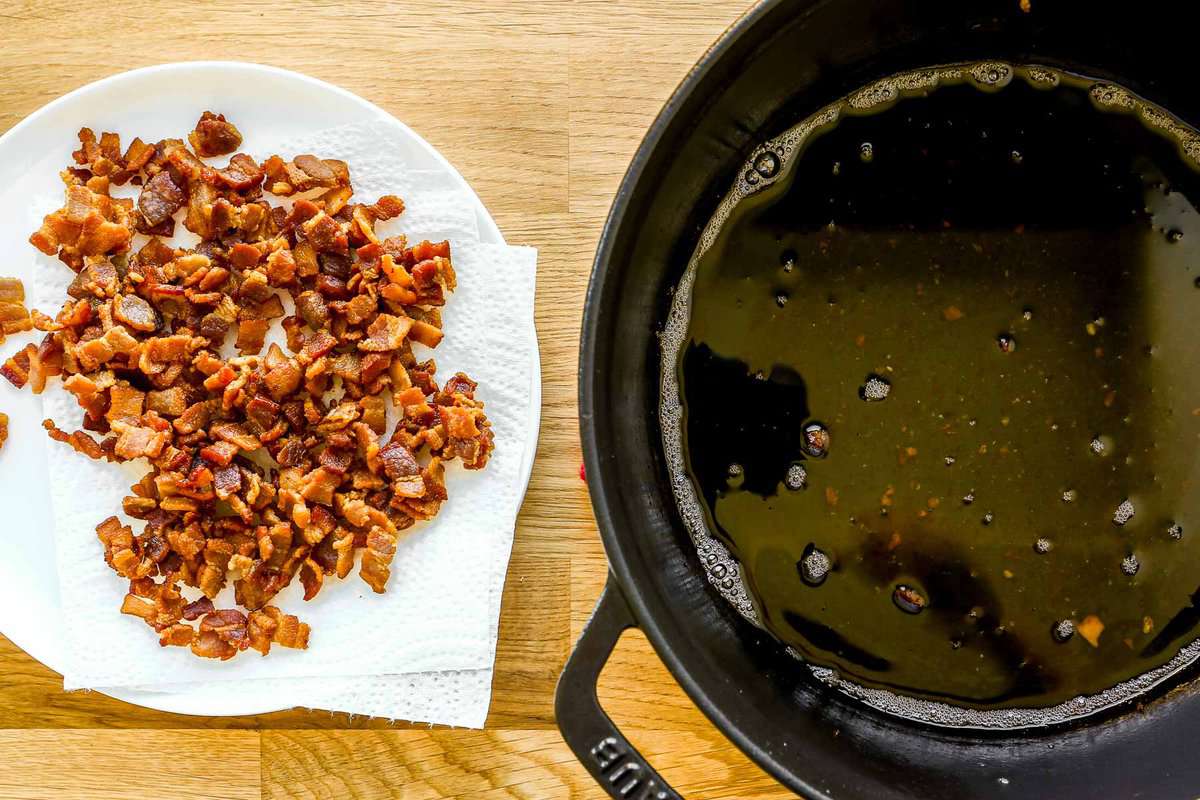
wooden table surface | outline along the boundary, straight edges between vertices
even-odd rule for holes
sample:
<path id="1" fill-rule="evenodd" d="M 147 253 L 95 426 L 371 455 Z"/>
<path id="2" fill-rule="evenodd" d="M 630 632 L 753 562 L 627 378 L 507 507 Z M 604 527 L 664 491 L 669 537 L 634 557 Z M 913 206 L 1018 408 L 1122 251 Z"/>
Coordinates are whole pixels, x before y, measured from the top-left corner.
<path id="1" fill-rule="evenodd" d="M 0 132 L 68 90 L 119 71 L 173 60 L 244 59 L 294 69 L 347 88 L 396 115 L 437 147 L 474 186 L 509 241 L 540 248 L 536 324 L 541 344 L 544 399 L 538 459 L 519 521 L 504 597 L 492 706 L 485 731 L 434 729 L 306 710 L 239 718 L 185 717 L 140 709 L 93 693 L 63 693 L 60 677 L 0 637 L 0 798 L 421 798 L 601 798 L 554 728 L 552 696 L 558 673 L 604 585 L 606 564 L 579 469 L 575 371 L 581 307 L 594 247 L 619 179 L 649 123 L 684 74 L 721 32 L 745 10 L 747 0 L 459 0 L 437 2 L 161 0 L 152 3 L 85 0 L 9 0 L 0 11 Z M 790 797 L 714 730 L 677 687 L 640 633 L 623 639 L 602 678 L 601 702 L 651 761 L 687 798 L 767 798 Z"/>

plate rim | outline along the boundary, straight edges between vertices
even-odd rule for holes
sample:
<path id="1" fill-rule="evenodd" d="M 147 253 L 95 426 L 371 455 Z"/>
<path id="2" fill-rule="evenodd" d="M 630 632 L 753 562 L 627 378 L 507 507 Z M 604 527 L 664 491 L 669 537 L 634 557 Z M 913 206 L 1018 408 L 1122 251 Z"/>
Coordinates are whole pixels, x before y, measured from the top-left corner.
<path id="1" fill-rule="evenodd" d="M 190 71 L 226 70 L 265 74 L 305 84 L 315 89 L 335 94 L 361 107 L 381 120 L 397 126 L 435 159 L 470 197 L 478 220 L 483 223 L 480 240 L 502 245 L 507 244 L 497 224 L 474 189 L 451 162 L 423 137 L 397 117 L 376 104 L 340 86 L 296 71 L 261 63 L 233 60 L 193 60 L 161 63 L 119 72 L 79 86 L 39 107 L 0 135 L 0 152 L 8 141 L 64 106 L 119 83 Z M 147 691 L 123 687 L 110 687 L 91 690 L 129 704 L 169 713 L 208 717 L 244 716 L 271 713 L 299 707 L 268 700 L 259 704 L 250 703 L 236 711 L 226 711 L 212 708 L 209 700 L 193 699 L 185 694 Z M 536 306 L 529 327 L 532 349 L 530 384 L 530 417 L 527 424 L 532 433 L 525 450 L 519 474 L 519 496 L 523 502 L 530 483 L 540 434 L 542 388 L 540 351 L 537 334 Z M 0 633 L 37 662 L 57 673 L 36 651 L 46 652 L 38 645 L 31 647 L 28 639 L 23 642 L 0 628 Z M 536 301 L 536 272 L 534 287 Z"/>

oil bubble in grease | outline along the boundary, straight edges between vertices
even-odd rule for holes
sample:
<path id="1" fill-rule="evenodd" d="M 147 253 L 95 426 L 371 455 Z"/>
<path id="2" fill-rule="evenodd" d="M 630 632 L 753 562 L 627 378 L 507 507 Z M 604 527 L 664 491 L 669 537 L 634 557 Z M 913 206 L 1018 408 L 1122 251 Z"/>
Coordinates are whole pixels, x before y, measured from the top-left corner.
<path id="1" fill-rule="evenodd" d="M 1135 516 L 1135 509 L 1134 505 L 1130 499 L 1124 499 L 1117 507 L 1113 515 L 1113 523 L 1117 526 L 1124 526 Z"/>
<path id="2" fill-rule="evenodd" d="M 893 603 L 901 610 L 909 614 L 918 614 L 928 605 L 928 601 L 922 593 L 913 587 L 903 584 L 898 584 L 893 591 Z"/>
<path id="3" fill-rule="evenodd" d="M 788 467 L 784 482 L 788 490 L 797 491 L 806 487 L 807 481 L 807 473 L 805 468 L 802 464 L 794 463 Z"/>
<path id="4" fill-rule="evenodd" d="M 754 170 L 764 178 L 771 178 L 777 173 L 780 164 L 779 157 L 773 152 L 768 150 L 763 152 L 755 159 L 754 166 Z"/>
<path id="5" fill-rule="evenodd" d="M 864 383 L 859 390 L 859 395 L 862 400 L 869 402 L 878 402 L 886 399 L 891 391 L 891 383 L 885 378 L 875 373 L 867 375 Z"/>
<path id="6" fill-rule="evenodd" d="M 804 583 L 810 586 L 816 587 L 824 583 L 832 569 L 832 562 L 828 555 L 810 543 L 806 548 L 798 566 L 799 573 Z"/>
<path id="7" fill-rule="evenodd" d="M 803 449 L 806 455 L 812 458 L 823 458 L 828 454 L 831 438 L 828 430 L 821 422 L 812 422 L 805 426 L 803 433 Z"/>

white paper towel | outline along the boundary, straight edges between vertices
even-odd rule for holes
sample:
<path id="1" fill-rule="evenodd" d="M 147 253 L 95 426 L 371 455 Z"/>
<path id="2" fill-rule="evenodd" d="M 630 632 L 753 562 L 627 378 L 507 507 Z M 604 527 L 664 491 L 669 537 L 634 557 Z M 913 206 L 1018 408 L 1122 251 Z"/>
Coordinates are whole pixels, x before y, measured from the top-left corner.
<path id="1" fill-rule="evenodd" d="M 63 678 L 67 688 L 135 686 L 158 690 L 279 695 L 281 703 L 468 725 L 481 724 L 489 695 L 499 601 L 516 515 L 533 446 L 530 386 L 537 348 L 532 332 L 535 250 L 478 243 L 471 199 L 448 181 L 404 169 L 402 148 L 392 145 L 388 128 L 361 124 L 285 143 L 272 152 L 310 152 L 349 161 L 357 198 L 369 201 L 386 192 L 401 194 L 408 208 L 384 233 L 407 232 L 411 238 L 450 238 L 460 287 L 445 307 L 446 339 L 434 353 L 442 378 L 461 369 L 477 380 L 496 434 L 497 450 L 487 469 L 477 474 L 451 469 L 447 480 L 450 499 L 437 519 L 419 526 L 400 544 L 387 594 L 375 596 L 355 575 L 328 583 L 313 602 L 303 603 L 297 586 L 280 595 L 278 605 L 314 625 L 309 651 L 274 649 L 266 660 L 251 652 L 225 664 L 195 659 L 185 650 L 159 647 L 152 631 L 139 620 L 116 613 L 126 586 L 102 561 L 93 526 L 117 508 L 140 469 L 89 461 L 50 441 L 52 484 L 65 489 L 55 494 L 56 541 L 71 662 Z M 45 396 L 45 412 L 65 427 L 78 422 L 80 411 L 56 385 Z M 32 298 L 62 297 L 67 273 L 59 286 L 38 284 Z"/>

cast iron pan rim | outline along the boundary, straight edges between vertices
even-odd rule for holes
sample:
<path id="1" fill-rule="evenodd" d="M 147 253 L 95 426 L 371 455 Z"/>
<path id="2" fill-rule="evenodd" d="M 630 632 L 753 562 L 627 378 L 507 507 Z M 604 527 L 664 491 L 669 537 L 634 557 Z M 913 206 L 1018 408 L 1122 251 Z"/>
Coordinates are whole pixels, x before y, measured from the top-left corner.
<path id="1" fill-rule="evenodd" d="M 619 496 L 619 487 L 606 485 L 595 421 L 596 408 L 595 375 L 601 310 L 601 291 L 606 281 L 619 229 L 624 225 L 631 198 L 645 168 L 665 132 L 711 68 L 727 53 L 734 44 L 784 0 L 764 0 L 735 21 L 698 61 L 681 82 L 649 128 L 621 182 L 601 234 L 585 299 L 581 335 L 578 390 L 580 431 L 586 475 L 594 513 L 609 563 L 629 607 L 657 654 L 696 705 L 726 737 L 779 782 L 814 800 L 825 800 L 828 796 L 782 766 L 737 726 L 715 705 L 678 651 L 686 646 L 682 636 L 671 626 L 661 628 L 654 609 L 649 605 L 627 556 L 628 541 L 637 531 L 617 530 L 608 509 L 610 499 Z M 807 9 L 818 6 L 823 0 L 813 0 Z"/>

